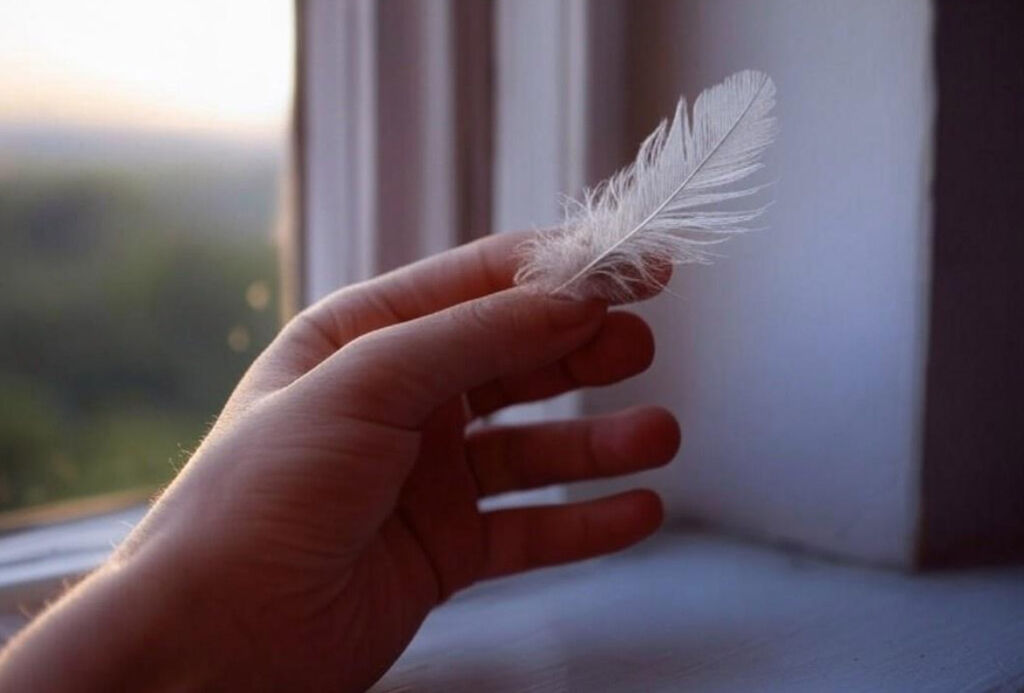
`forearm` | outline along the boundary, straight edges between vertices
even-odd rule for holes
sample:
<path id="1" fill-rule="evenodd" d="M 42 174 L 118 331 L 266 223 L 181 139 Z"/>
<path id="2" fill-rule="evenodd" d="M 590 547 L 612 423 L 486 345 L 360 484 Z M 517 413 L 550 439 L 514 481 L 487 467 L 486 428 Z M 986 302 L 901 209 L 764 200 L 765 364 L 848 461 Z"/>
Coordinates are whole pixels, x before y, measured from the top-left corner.
<path id="1" fill-rule="evenodd" d="M 137 561 L 107 564 L 73 589 L 13 640 L 0 657 L 0 691 L 131 690 L 194 689 L 207 687 L 215 682 L 218 672 L 206 652 L 196 652 L 192 646 L 200 641 L 199 634 L 192 631 L 185 604 L 168 588 L 170 576 L 151 576 Z"/>

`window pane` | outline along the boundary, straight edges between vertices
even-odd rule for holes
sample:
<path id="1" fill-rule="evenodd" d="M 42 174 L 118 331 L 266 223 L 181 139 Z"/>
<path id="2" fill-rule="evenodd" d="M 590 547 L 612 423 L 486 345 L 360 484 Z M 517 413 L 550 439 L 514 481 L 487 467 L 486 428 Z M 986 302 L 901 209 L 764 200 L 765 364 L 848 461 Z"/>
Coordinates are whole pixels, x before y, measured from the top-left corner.
<path id="1" fill-rule="evenodd" d="M 0 1 L 0 510 L 108 491 L 160 485 L 180 468 L 250 361 L 278 329 L 278 272 L 274 233 L 286 137 L 293 45 L 291 0 L 166 2 L 121 0 L 87 3 L 74 0 Z"/>

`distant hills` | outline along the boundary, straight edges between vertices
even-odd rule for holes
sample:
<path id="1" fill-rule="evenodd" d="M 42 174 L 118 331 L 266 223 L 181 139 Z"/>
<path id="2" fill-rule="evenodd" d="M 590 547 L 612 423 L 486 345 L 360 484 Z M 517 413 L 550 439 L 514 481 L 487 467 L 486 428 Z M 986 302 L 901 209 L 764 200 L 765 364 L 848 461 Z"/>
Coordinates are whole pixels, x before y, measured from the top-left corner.
<path id="1" fill-rule="evenodd" d="M 13 193 L 15 181 L 42 178 L 116 178 L 130 186 L 151 202 L 185 213 L 205 228 L 215 228 L 232 235 L 268 235 L 268 220 L 274 217 L 285 160 L 285 139 L 234 139 L 213 134 L 125 130 L 0 122 L 0 196 Z"/>
<path id="2" fill-rule="evenodd" d="M 0 121 L 0 169 L 8 168 L 12 162 L 54 163 L 62 165 L 81 163 L 127 164 L 133 166 L 140 164 L 154 165 L 215 163 L 220 164 L 279 164 L 283 153 L 284 139 L 230 138 L 212 133 L 165 132 L 141 129 L 122 129 L 5 122 Z"/>

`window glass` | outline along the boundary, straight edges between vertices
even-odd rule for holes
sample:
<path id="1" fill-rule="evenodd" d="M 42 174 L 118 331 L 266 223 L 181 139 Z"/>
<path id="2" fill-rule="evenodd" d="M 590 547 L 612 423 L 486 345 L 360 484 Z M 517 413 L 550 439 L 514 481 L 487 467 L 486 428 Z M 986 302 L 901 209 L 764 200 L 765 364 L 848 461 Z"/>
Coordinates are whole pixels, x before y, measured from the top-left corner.
<path id="1" fill-rule="evenodd" d="M 183 1 L 0 0 L 0 510 L 119 490 L 160 486 L 183 464 L 252 358 L 270 339 L 278 327 L 278 272 L 275 233 L 291 93 L 293 22 L 291 0 Z"/>

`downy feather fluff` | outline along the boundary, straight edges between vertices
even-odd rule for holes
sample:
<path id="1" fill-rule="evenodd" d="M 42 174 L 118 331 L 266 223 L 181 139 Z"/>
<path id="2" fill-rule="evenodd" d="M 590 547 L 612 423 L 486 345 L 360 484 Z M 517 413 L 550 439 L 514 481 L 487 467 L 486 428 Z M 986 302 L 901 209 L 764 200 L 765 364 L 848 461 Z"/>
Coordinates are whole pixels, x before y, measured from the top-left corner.
<path id="1" fill-rule="evenodd" d="M 709 263 L 709 247 L 726 239 L 722 236 L 743 231 L 765 209 L 721 209 L 721 203 L 751 195 L 763 187 L 736 185 L 763 166 L 758 158 L 775 137 L 775 119 L 769 114 L 775 102 L 775 88 L 771 79 L 762 72 L 743 71 L 704 91 L 695 101 L 691 123 L 685 98 L 680 98 L 671 125 L 663 121 L 641 146 L 635 162 L 595 188 L 584 192 L 582 201 L 570 200 L 566 206 L 566 219 L 560 229 L 542 232 L 519 248 L 523 258 L 515 281 L 550 293 L 577 298 L 600 297 L 614 302 L 636 299 L 650 284 L 655 284 L 658 264 Z"/>

